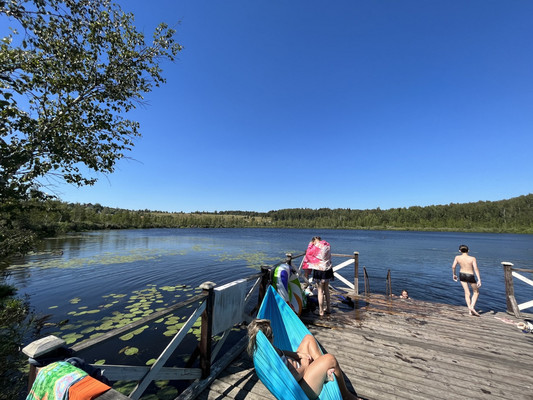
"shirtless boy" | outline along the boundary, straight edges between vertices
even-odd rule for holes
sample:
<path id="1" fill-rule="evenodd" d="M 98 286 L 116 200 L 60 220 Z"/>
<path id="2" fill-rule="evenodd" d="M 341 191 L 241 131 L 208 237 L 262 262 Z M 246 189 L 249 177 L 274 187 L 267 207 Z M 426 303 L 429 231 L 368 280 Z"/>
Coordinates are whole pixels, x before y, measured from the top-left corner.
<path id="1" fill-rule="evenodd" d="M 463 287 L 465 295 L 465 299 L 470 315 L 480 316 L 475 309 L 475 305 L 479 295 L 479 288 L 481 285 L 481 280 L 476 258 L 468 254 L 469 249 L 466 245 L 459 246 L 460 255 L 456 256 L 452 266 L 453 280 L 457 282 L 456 267 L 458 263 L 460 267 L 459 279 Z M 473 292 L 472 299 L 470 296 L 469 284 L 471 285 Z M 474 274 L 474 272 L 477 277 L 477 283 Z"/>

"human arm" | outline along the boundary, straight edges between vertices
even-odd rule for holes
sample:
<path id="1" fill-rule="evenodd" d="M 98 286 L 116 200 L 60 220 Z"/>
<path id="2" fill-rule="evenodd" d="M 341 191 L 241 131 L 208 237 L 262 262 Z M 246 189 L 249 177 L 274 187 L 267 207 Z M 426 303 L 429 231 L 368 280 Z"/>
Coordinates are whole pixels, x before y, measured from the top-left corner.
<path id="1" fill-rule="evenodd" d="M 305 361 L 303 362 L 308 361 L 309 363 L 313 360 L 311 355 L 306 353 L 289 351 L 288 350 L 284 350 L 282 351 L 284 355 L 300 362 Z"/>
<path id="2" fill-rule="evenodd" d="M 457 262 L 457 257 L 455 257 L 452 267 L 453 280 L 456 281 L 457 281 L 456 269 L 458 261 Z"/>
<path id="3" fill-rule="evenodd" d="M 303 377 L 307 368 L 312 361 L 312 357 L 308 354 L 302 353 L 298 353 L 284 350 L 282 353 L 286 364 L 294 378 L 299 382 Z"/>
<path id="4" fill-rule="evenodd" d="M 477 261 L 474 257 L 473 262 L 473 267 L 475 274 L 477 277 L 477 286 L 480 287 L 481 285 L 481 280 L 479 270 L 477 265 Z"/>

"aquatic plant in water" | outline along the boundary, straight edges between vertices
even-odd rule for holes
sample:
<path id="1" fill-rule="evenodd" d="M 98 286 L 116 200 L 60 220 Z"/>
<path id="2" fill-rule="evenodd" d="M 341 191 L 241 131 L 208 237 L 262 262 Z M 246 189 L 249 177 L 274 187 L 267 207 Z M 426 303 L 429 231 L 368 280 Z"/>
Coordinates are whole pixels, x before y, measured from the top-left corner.
<path id="1" fill-rule="evenodd" d="M 279 258 L 273 257 L 268 257 L 264 252 L 260 252 L 248 253 L 242 252 L 239 254 L 234 254 L 224 253 L 216 255 L 217 259 L 221 262 L 236 261 L 245 261 L 247 266 L 251 268 L 258 269 L 263 265 L 274 262 L 279 261 Z"/>
<path id="2" fill-rule="evenodd" d="M 158 288 L 156 285 L 149 285 L 144 289 L 134 291 L 130 294 L 114 293 L 103 296 L 103 303 L 96 308 L 90 309 L 82 304 L 83 298 L 74 298 L 69 301 L 70 305 L 79 306 L 74 310 L 66 313 L 69 317 L 62 326 L 55 324 L 60 329 L 54 335 L 61 337 L 70 345 L 83 340 L 100 336 L 108 331 L 125 326 L 157 311 L 163 310 L 180 299 L 199 293 L 201 289 L 195 289 L 182 285 L 171 286 L 167 285 Z M 188 316 L 181 316 L 169 314 L 150 322 L 150 324 L 164 324 L 165 328 L 162 334 L 167 337 L 175 335 L 183 325 Z M 118 337 L 122 341 L 128 341 L 148 330 L 150 326 L 146 324 Z M 199 338 L 201 320 L 198 320 L 189 332 Z M 84 317 L 105 312 L 105 316 L 99 320 L 89 320 Z M 123 349 L 122 353 L 128 355 L 135 354 L 131 349 L 127 351 Z M 57 308 L 60 306 L 51 306 Z"/>
<path id="3" fill-rule="evenodd" d="M 126 249 L 123 254 L 115 252 L 109 252 L 95 253 L 88 257 L 66 258 L 68 257 L 30 257 L 24 264 L 18 265 L 13 265 L 9 268 L 37 268 L 41 269 L 54 268 L 78 268 L 86 266 L 95 265 L 99 266 L 121 264 L 142 261 L 151 261 L 165 257 L 183 255 L 187 254 L 186 250 L 162 249 Z"/>

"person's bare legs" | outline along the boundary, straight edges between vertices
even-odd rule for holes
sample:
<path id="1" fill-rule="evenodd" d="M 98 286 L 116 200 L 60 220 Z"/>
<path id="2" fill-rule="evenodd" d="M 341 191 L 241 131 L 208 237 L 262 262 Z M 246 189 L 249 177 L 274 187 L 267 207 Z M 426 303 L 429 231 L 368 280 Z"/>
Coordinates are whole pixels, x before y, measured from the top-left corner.
<path id="1" fill-rule="evenodd" d="M 312 357 L 312 361 L 305 373 L 303 377 L 308 387 L 302 387 L 309 397 L 318 396 L 322 389 L 324 382 L 331 380 L 328 373 L 333 372 L 336 376 L 343 399 L 354 399 L 358 398 L 348 391 L 341 369 L 336 359 L 333 355 L 329 354 L 323 355 L 315 338 L 311 335 L 305 335 L 296 352 L 308 354 Z M 308 389 L 314 392 L 309 396 Z"/>
<path id="2" fill-rule="evenodd" d="M 465 296 L 465 300 L 468 308 L 469 310 L 471 309 L 470 296 L 470 291 L 467 282 L 462 281 L 460 282 L 463 287 Z"/>
<path id="3" fill-rule="evenodd" d="M 477 283 L 471 283 L 472 290 L 473 292 L 471 300 L 471 311 L 472 311 L 474 315 L 479 316 L 475 309 L 475 305 L 477 301 L 479 294 L 479 289 L 477 285 Z"/>
<path id="4" fill-rule="evenodd" d="M 465 295 L 465 299 L 467 306 L 469 310 L 469 314 L 472 315 L 479 316 L 479 314 L 473 308 L 473 306 L 470 297 L 470 290 L 467 282 L 461 281 L 461 284 L 463 287 Z M 477 300 L 477 296 L 475 296 L 475 300 Z M 477 285 L 476 288 L 477 290 Z M 475 295 L 475 290 L 474 293 Z"/>
<path id="5" fill-rule="evenodd" d="M 317 293 L 319 308 L 319 315 L 322 316 L 324 315 L 324 290 L 325 282 L 324 280 L 320 280 L 317 284 Z"/>
<path id="6" fill-rule="evenodd" d="M 337 379 L 338 385 L 343 399 L 354 400 L 358 398 L 355 395 L 348 391 L 341 369 L 335 357 L 329 353 L 321 356 L 312 362 L 306 370 L 303 379 L 305 383 L 302 387 L 309 398 L 316 398 L 322 390 L 324 383 L 329 380 L 328 371 L 333 370 L 334 373 Z"/>
<path id="7" fill-rule="evenodd" d="M 315 360 L 321 356 L 322 354 L 317 342 L 313 336 L 308 334 L 304 336 L 297 350 L 298 353 L 303 353 L 311 355 L 312 359 Z"/>
<path id="8" fill-rule="evenodd" d="M 330 299 L 329 280 L 326 280 L 324 284 L 324 289 L 326 305 L 325 310 L 326 313 L 331 313 Z"/>

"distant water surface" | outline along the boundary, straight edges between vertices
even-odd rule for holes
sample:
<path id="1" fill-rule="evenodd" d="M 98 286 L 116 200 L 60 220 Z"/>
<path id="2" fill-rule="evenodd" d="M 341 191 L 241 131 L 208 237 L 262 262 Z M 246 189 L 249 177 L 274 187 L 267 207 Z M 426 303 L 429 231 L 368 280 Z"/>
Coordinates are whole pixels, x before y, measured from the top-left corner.
<path id="1" fill-rule="evenodd" d="M 38 312 L 57 314 L 57 318 L 62 319 L 62 306 L 77 297 L 89 306 L 100 304 L 102 296 L 139 291 L 151 286 L 184 285 L 195 287 L 207 280 L 221 284 L 255 273 L 261 265 L 271 265 L 283 260 L 286 253 L 301 254 L 312 236 L 319 235 L 331 243 L 333 253 L 350 254 L 359 251 L 360 281 L 362 286 L 362 269 L 365 265 L 370 277 L 370 286 L 373 293 L 385 294 L 387 270 L 391 271 L 393 290 L 397 295 L 406 287 L 412 298 L 459 305 L 465 304 L 461 284 L 452 281 L 451 264 L 460 244 L 468 245 L 473 256 L 477 257 L 482 279 L 481 293 L 478 303 L 479 309 L 502 311 L 506 308 L 502 261 L 513 262 L 516 267 L 533 268 L 533 235 L 383 231 L 276 229 L 151 229 L 138 230 L 97 231 L 70 235 L 47 240 L 38 251 L 10 269 L 8 281 L 19 288 L 19 293 L 29 295 L 32 304 Z M 531 288 L 515 279 L 518 303 L 532 299 Z M 342 269 L 342 275 L 350 281 L 354 278 L 353 267 Z M 335 265 L 344 259 L 334 259 Z"/>

